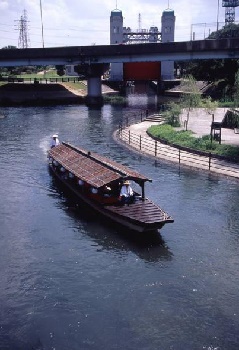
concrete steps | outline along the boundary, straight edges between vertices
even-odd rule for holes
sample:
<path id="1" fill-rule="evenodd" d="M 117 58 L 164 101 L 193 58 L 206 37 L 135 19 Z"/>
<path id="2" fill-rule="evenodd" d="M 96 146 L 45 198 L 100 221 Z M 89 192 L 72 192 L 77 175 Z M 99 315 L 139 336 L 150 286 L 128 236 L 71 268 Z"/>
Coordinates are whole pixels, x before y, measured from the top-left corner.
<path id="1" fill-rule="evenodd" d="M 165 118 L 160 114 L 154 114 L 152 115 L 148 115 L 145 120 L 148 121 L 157 122 L 159 123 L 165 121 Z"/>

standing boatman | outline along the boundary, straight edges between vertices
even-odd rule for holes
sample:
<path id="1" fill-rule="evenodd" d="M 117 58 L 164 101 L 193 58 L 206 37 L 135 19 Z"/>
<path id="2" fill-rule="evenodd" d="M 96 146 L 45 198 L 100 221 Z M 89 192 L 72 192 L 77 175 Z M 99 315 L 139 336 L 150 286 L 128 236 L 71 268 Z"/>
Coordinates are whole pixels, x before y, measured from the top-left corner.
<path id="1" fill-rule="evenodd" d="M 57 133 L 56 135 L 55 133 L 53 136 L 52 134 L 51 148 L 52 148 L 60 144 L 58 137 Z"/>

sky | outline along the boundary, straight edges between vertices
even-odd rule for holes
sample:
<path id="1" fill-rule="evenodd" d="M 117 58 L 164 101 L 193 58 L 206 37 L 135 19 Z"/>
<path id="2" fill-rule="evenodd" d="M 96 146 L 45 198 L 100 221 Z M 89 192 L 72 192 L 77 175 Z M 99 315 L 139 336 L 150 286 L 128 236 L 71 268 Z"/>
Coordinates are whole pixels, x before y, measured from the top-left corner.
<path id="1" fill-rule="evenodd" d="M 29 47 L 46 47 L 69 46 L 102 45 L 106 45 L 110 43 L 110 34 L 109 32 L 111 11 L 117 8 L 122 11 L 124 26 L 136 30 L 140 28 L 144 29 L 148 29 L 152 26 L 157 26 L 161 31 L 161 20 L 162 12 L 169 8 L 173 10 L 176 17 L 175 30 L 175 41 L 183 41 L 190 40 L 192 33 L 195 33 L 193 37 L 197 40 L 203 39 L 209 35 L 212 31 L 216 30 L 218 20 L 219 28 L 223 26 L 225 21 L 225 8 L 222 7 L 222 0 L 0 0 L 0 48 L 10 45 L 18 47 L 20 34 L 20 20 L 26 10 L 27 20 L 27 39 Z M 239 8 L 236 8 L 236 24 L 239 20 Z M 42 22 L 41 19 L 41 7 L 42 9 Z"/>

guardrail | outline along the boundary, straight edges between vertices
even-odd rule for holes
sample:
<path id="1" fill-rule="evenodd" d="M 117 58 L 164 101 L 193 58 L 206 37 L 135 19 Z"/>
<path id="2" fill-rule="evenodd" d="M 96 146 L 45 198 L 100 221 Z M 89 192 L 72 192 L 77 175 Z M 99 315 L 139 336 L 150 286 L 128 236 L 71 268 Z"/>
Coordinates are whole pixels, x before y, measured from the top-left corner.
<path id="1" fill-rule="evenodd" d="M 124 128 L 120 125 L 118 133 L 120 139 L 134 149 L 142 152 L 153 157 L 170 161 L 176 163 L 180 165 L 184 165 L 214 172 L 230 176 L 239 178 L 239 165 L 235 163 L 213 157 L 213 156 L 210 152 L 208 156 L 197 154 L 192 153 L 187 151 L 164 144 L 159 141 L 149 137 L 145 137 L 139 134 L 133 132 L 128 128 Z"/>
<path id="2" fill-rule="evenodd" d="M 46 77 L 42 76 L 42 77 L 33 78 L 19 77 L 6 77 L 8 78 L 2 77 L 0 80 L 1 81 L 7 82 L 10 83 L 49 83 L 68 82 L 74 82 L 82 81 L 83 79 L 79 77 Z"/>

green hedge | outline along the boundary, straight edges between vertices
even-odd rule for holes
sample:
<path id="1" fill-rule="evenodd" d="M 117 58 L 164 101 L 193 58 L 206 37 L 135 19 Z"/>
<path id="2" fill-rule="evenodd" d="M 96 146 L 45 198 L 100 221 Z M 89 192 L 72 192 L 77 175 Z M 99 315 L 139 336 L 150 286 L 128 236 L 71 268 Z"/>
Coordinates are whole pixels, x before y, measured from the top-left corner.
<path id="1" fill-rule="evenodd" d="M 148 134 L 155 138 L 159 138 L 160 139 L 168 142 L 172 144 L 180 146 L 187 147 L 193 150 L 208 152 L 219 155 L 227 157 L 234 159 L 239 159 L 239 147 L 225 144 L 220 144 L 213 139 L 211 143 L 211 136 L 207 135 L 202 137 L 195 137 L 193 132 L 191 131 L 180 130 L 180 131 L 175 130 L 173 127 L 167 124 L 152 126 L 148 129 Z"/>

